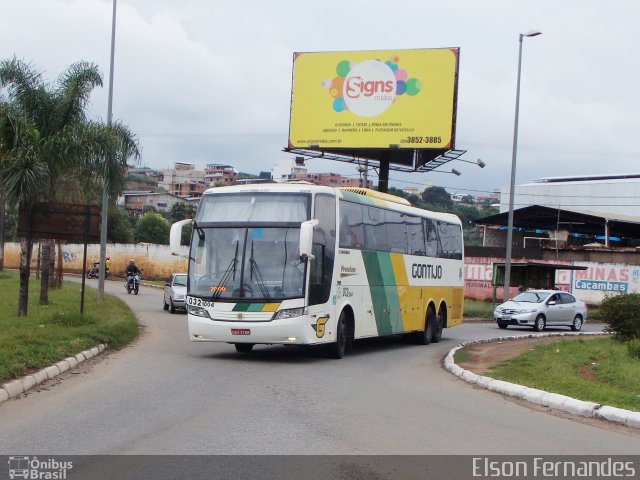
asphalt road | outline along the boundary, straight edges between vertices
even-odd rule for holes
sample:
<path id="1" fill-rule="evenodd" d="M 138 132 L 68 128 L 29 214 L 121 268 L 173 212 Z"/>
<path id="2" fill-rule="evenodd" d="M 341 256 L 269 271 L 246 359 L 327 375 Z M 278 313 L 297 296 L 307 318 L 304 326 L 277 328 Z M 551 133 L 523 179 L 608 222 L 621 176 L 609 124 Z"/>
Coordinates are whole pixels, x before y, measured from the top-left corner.
<path id="1" fill-rule="evenodd" d="M 187 340 L 186 315 L 162 311 L 162 290 L 142 286 L 139 296 L 127 295 L 121 282 L 107 282 L 107 290 L 128 302 L 145 328 L 142 337 L 131 346 L 105 355 L 23 397 L 7 401 L 0 406 L 0 454 L 258 454 L 464 454 L 483 455 L 506 454 L 637 454 L 640 450 L 640 432 L 593 420 L 579 420 L 538 410 L 462 382 L 441 368 L 441 360 L 448 350 L 463 341 L 517 333 L 518 329 L 499 330 L 491 323 L 471 323 L 445 330 L 441 343 L 428 346 L 406 345 L 396 338 L 357 342 L 353 353 L 340 360 L 327 359 L 320 350 L 273 346 L 256 346 L 252 354 L 238 354 L 231 344 L 192 344 Z M 585 325 L 585 330 L 600 330 L 602 325 Z"/>

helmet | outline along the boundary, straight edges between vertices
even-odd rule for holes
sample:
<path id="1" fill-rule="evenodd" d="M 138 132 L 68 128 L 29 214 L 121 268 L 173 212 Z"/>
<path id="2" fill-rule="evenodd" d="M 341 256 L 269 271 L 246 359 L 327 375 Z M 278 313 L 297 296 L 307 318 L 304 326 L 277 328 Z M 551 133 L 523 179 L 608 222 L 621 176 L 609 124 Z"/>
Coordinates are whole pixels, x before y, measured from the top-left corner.
<path id="1" fill-rule="evenodd" d="M 135 263 L 135 260 L 134 259 L 130 259 L 129 263 Z"/>
<path id="2" fill-rule="evenodd" d="M 108 256 L 107 255 L 106 260 L 110 260 L 110 257 Z"/>

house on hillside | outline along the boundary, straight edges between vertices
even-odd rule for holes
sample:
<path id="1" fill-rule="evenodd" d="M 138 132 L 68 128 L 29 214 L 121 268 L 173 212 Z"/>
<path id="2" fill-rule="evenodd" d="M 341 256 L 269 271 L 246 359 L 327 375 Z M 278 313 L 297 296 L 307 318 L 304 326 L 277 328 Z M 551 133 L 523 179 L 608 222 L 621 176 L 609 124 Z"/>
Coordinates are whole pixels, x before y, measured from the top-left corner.
<path id="1" fill-rule="evenodd" d="M 167 192 L 161 193 L 156 193 L 149 191 L 124 191 L 118 199 L 118 204 L 130 212 L 141 213 L 152 208 L 159 212 L 165 213 L 171 210 L 174 204 L 181 202 L 187 204 L 193 204 L 189 200 Z"/>

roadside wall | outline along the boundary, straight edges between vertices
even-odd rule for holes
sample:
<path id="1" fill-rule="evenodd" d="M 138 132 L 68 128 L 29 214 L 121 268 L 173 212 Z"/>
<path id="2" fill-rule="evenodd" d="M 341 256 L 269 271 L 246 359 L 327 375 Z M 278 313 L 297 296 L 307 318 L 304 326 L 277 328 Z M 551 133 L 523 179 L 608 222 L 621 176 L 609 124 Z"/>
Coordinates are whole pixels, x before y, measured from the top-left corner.
<path id="1" fill-rule="evenodd" d="M 188 246 L 181 247 L 180 256 L 171 255 L 169 246 L 150 244 L 107 244 L 106 255 L 110 257 L 111 263 L 110 275 L 124 277 L 124 272 L 131 258 L 135 259 L 137 266 L 143 270 L 142 277 L 148 279 L 163 279 L 175 272 L 187 272 L 187 262 Z M 84 244 L 67 244 L 62 246 L 63 264 L 64 272 L 82 273 L 83 269 L 82 263 Z M 5 253 L 4 264 L 5 268 L 18 268 L 20 256 L 20 243 L 5 243 Z M 87 258 L 86 267 L 89 268 L 93 262 L 97 262 L 100 257 L 100 244 L 92 244 L 87 246 Z M 37 242 L 34 246 L 32 261 L 32 268 L 36 268 L 39 244 Z"/>
<path id="2" fill-rule="evenodd" d="M 527 249 L 516 248 L 513 252 L 512 262 L 521 262 L 532 261 L 547 263 L 586 266 L 587 270 L 580 271 L 558 270 L 556 276 L 556 286 L 562 290 L 570 292 L 588 304 L 597 305 L 608 295 L 624 292 L 631 293 L 640 293 L 640 252 L 591 251 Z M 112 261 L 111 271 L 112 275 L 124 277 L 124 271 L 130 258 L 134 258 L 138 266 L 143 269 L 143 279 L 164 279 L 174 272 L 186 272 L 188 247 L 182 246 L 178 256 L 172 255 L 168 246 L 151 244 L 107 244 L 107 254 Z M 504 262 L 504 248 L 493 248 L 472 247 L 465 249 L 465 298 L 481 300 L 493 300 L 492 276 L 494 262 Z M 83 245 L 69 244 L 62 247 L 64 272 L 82 273 Z M 18 268 L 20 255 L 20 243 L 6 243 L 4 264 L 6 268 Z M 99 245 L 88 245 L 86 268 L 99 259 Z M 37 264 L 38 244 L 35 244 L 32 265 L 34 269 Z M 496 291 L 496 298 L 501 300 L 504 296 L 501 288 Z M 515 295 L 517 290 L 514 286 L 509 294 Z"/>

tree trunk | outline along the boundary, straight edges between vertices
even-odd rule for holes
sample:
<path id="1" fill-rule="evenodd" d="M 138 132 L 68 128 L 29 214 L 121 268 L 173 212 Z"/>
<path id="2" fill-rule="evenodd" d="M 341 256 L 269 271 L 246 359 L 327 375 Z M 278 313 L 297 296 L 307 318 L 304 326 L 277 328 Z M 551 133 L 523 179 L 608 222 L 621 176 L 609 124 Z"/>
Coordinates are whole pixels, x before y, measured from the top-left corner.
<path id="1" fill-rule="evenodd" d="M 51 241 L 47 239 L 40 241 L 41 248 L 40 267 L 41 267 L 40 288 L 40 294 L 39 303 L 42 305 L 48 305 L 49 274 L 51 250 Z"/>
<path id="2" fill-rule="evenodd" d="M 5 206 L 4 193 L 0 188 L 0 272 L 4 267 L 4 261 L 5 239 Z"/>
<path id="3" fill-rule="evenodd" d="M 41 267 L 41 255 L 42 241 L 38 242 L 38 249 L 36 261 L 36 279 L 40 279 Z"/>
<path id="4" fill-rule="evenodd" d="M 49 274 L 49 289 L 56 289 L 55 281 L 56 282 L 55 276 L 56 277 L 55 267 L 56 251 L 56 241 L 53 239 L 49 240 L 50 246 Z"/>
<path id="5" fill-rule="evenodd" d="M 29 285 L 30 269 L 32 246 L 32 240 L 31 236 L 21 239 L 21 249 L 20 266 L 19 268 L 20 272 L 18 308 L 18 316 L 27 316 L 28 304 L 28 295 Z"/>

